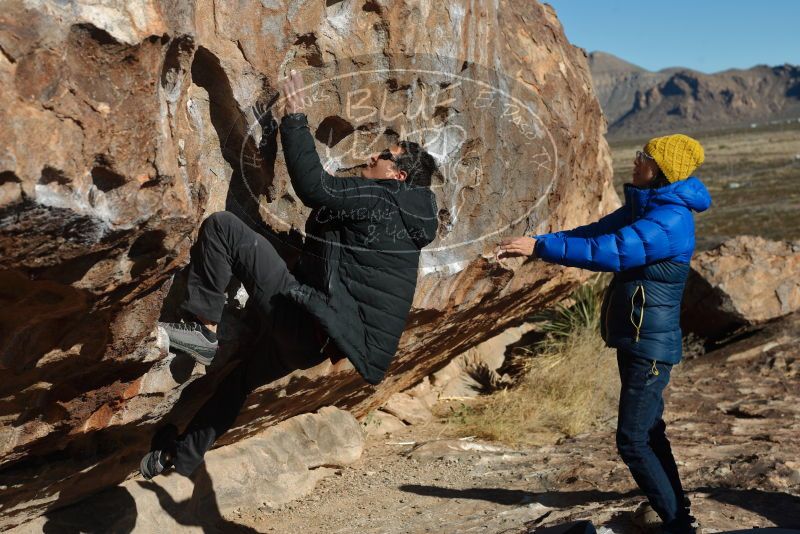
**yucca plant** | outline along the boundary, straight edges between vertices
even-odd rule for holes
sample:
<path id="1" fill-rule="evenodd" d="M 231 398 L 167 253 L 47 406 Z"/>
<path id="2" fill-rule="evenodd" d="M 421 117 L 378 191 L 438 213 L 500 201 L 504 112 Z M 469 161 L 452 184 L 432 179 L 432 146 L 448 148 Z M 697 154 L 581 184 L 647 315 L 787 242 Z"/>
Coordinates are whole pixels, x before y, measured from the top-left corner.
<path id="1" fill-rule="evenodd" d="M 541 330 L 549 336 L 542 342 L 562 341 L 577 332 L 598 329 L 604 290 L 609 279 L 601 273 L 596 275 L 588 282 L 582 285 L 571 294 L 566 304 L 558 304 L 554 309 L 534 315 L 534 319 L 541 322 Z"/>

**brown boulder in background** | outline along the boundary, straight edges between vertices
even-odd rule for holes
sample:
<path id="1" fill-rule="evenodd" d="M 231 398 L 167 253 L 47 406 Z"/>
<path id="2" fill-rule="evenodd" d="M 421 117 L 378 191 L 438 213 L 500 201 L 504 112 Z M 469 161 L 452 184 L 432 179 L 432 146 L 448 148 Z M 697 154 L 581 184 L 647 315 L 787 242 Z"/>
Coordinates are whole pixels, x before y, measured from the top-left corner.
<path id="1" fill-rule="evenodd" d="M 685 332 L 692 332 L 704 338 L 717 339 L 743 326 L 762 323 L 800 310 L 800 242 L 772 241 L 752 236 L 738 236 L 723 243 L 714 249 L 700 253 L 692 259 L 692 271 L 688 280 L 682 305 L 682 327 Z"/>
<path id="2" fill-rule="evenodd" d="M 324 160 L 334 167 L 348 167 L 397 133 L 427 143 L 443 168 L 435 184 L 441 223 L 438 239 L 424 251 L 416 297 L 395 362 L 382 386 L 369 388 L 351 369 L 326 364 L 280 378 L 255 391 L 223 444 L 238 441 L 286 418 L 333 403 L 360 416 L 444 365 L 448 360 L 566 294 L 584 276 L 577 270 L 518 260 L 500 266 L 486 257 L 500 237 L 572 227 L 594 220 L 617 206 L 602 114 L 592 90 L 585 55 L 567 41 L 552 8 L 528 1 L 427 3 L 359 1 L 125 2 L 10 2 L 0 12 L 0 234 L 0 529 L 119 483 L 134 472 L 156 429 L 169 421 L 182 428 L 225 370 L 210 371 L 207 379 L 182 358 L 169 354 L 155 328 L 158 319 L 172 316 L 179 295 L 168 295 L 170 277 L 187 264 L 189 247 L 204 216 L 226 208 L 275 240 L 291 264 L 309 212 L 293 194 L 281 156 L 261 157 L 256 148 L 261 132 L 250 109 L 257 99 L 270 97 L 286 68 L 306 69 L 306 80 L 313 85 L 310 122 Z"/>

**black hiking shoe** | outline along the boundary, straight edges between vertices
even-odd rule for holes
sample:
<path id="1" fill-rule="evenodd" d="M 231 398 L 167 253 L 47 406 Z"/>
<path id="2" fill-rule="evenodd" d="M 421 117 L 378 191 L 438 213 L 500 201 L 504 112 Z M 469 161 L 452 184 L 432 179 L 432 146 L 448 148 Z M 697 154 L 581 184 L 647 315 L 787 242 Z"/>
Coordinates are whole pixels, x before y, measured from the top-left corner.
<path id="1" fill-rule="evenodd" d="M 198 362 L 206 366 L 210 365 L 218 349 L 218 342 L 216 334 L 200 323 L 196 322 L 189 322 L 167 323 L 160 322 L 159 324 L 168 334 L 170 343 L 170 347 L 183 352 L 189 355 Z"/>
<path id="2" fill-rule="evenodd" d="M 142 459 L 140 463 L 140 472 L 147 481 L 158 475 L 171 466 L 172 463 L 165 451 L 157 449 L 146 454 Z"/>
<path id="3" fill-rule="evenodd" d="M 670 526 L 664 525 L 661 530 L 662 534 L 702 534 L 703 531 L 697 519 L 693 515 L 688 515 L 681 520 L 679 525 Z"/>

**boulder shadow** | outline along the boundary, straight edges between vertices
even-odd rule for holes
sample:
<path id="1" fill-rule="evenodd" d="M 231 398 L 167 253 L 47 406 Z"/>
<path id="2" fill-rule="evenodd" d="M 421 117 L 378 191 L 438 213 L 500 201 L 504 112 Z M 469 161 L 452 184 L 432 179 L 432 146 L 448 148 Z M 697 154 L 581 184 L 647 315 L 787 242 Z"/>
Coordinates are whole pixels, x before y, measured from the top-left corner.
<path id="1" fill-rule="evenodd" d="M 71 505 L 51 511 L 46 514 L 47 520 L 42 529 L 43 533 L 62 534 L 128 534 L 134 531 L 139 516 L 145 510 L 137 510 L 136 500 L 129 490 L 122 486 L 116 486 L 91 496 Z M 204 464 L 190 477 L 194 485 L 190 498 L 177 502 L 164 488 L 154 481 L 136 481 L 140 487 L 154 493 L 162 510 L 168 514 L 175 522 L 184 527 L 200 527 L 204 533 L 225 533 L 256 534 L 257 530 L 231 521 L 223 517 L 219 508 L 211 479 Z M 148 529 L 148 524 L 139 524 L 140 529 Z M 160 522 L 154 521 L 150 527 L 155 528 Z M 148 510 L 146 515 L 153 515 L 154 511 Z M 181 476 L 173 473 L 169 476 Z"/>
<path id="2" fill-rule="evenodd" d="M 219 508 L 212 481 L 203 463 L 190 477 L 194 485 L 191 496 L 183 501 L 177 501 L 162 487 L 153 481 L 137 481 L 140 487 L 153 492 L 158 500 L 161 508 L 179 524 L 186 527 L 199 527 L 207 534 L 225 533 L 248 534 L 258 534 L 259 531 L 247 526 L 236 523 L 223 517 Z M 181 476 L 173 473 L 169 476 Z"/>
<path id="3" fill-rule="evenodd" d="M 534 534 L 596 534 L 597 531 L 592 523 L 584 520 L 584 521 L 571 522 L 559 525 L 550 526 L 548 527 L 536 528 L 530 532 Z"/>
<path id="4" fill-rule="evenodd" d="M 81 501 L 66 507 L 47 512 L 46 516 L 47 522 L 43 525 L 42 532 L 49 534 L 127 534 L 134 530 L 138 513 L 135 500 L 128 490 L 121 486 L 116 486 L 90 497 L 91 501 L 87 500 Z"/>
<path id="5" fill-rule="evenodd" d="M 715 500 L 721 503 L 730 504 L 753 512 L 767 519 L 779 527 L 800 529 L 800 497 L 786 493 L 765 491 L 756 489 L 719 488 L 704 487 L 693 490 L 708 494 L 708 498 Z"/>
<path id="6" fill-rule="evenodd" d="M 400 490 L 406 492 L 422 496 L 428 496 L 442 498 L 481 500 L 503 505 L 512 505 L 525 504 L 534 502 L 535 493 L 522 490 L 513 490 L 502 488 L 477 488 L 459 489 L 442 487 L 411 484 L 398 486 Z"/>
<path id="7" fill-rule="evenodd" d="M 399 490 L 423 496 L 446 498 L 482 500 L 503 505 L 513 505 L 528 504 L 536 502 L 549 507 L 558 508 L 567 508 L 581 505 L 592 502 L 601 502 L 619 500 L 638 494 L 632 491 L 624 493 L 614 492 L 605 492 L 594 490 L 566 492 L 553 491 L 553 492 L 538 493 L 522 490 L 514 490 L 502 488 L 475 488 L 461 489 L 410 484 L 399 486 Z"/>

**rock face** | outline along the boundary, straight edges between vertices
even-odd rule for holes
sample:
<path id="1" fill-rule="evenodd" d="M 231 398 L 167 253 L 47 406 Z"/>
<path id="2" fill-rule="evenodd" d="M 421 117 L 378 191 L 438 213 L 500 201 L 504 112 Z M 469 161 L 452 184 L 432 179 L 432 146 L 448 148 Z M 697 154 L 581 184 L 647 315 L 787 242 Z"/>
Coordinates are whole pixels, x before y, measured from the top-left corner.
<path id="1" fill-rule="evenodd" d="M 180 277 L 170 278 L 185 265 L 200 221 L 211 212 L 228 209 L 274 240 L 291 266 L 309 212 L 293 194 L 280 153 L 260 155 L 255 148 L 261 135 L 250 106 L 275 94 L 276 80 L 289 68 L 306 69 L 312 103 L 308 112 L 321 155 L 330 167 L 347 168 L 396 134 L 421 141 L 436 155 L 442 170 L 434 185 L 440 209 L 440 234 L 423 255 L 417 293 L 394 366 L 380 388 L 367 387 L 348 366 L 325 364 L 268 382 L 251 396 L 234 428 L 220 443 L 236 442 L 286 418 L 333 404 L 361 415 L 443 366 L 448 360 L 571 290 L 582 273 L 520 260 L 499 266 L 486 256 L 501 236 L 541 232 L 584 224 L 619 205 L 612 187 L 604 120 L 592 91 L 584 53 L 569 44 L 551 8 L 524 0 L 495 3 L 346 1 L 140 2 L 49 2 L 10 0 L 0 14 L 0 217 L 0 529 L 119 483 L 134 472 L 156 429 L 169 421 L 182 428 L 230 364 L 204 377 L 183 358 L 168 353 L 154 326 L 159 318 L 172 319 L 180 296 Z"/>
<path id="2" fill-rule="evenodd" d="M 526 333 L 530 332 L 535 326 L 531 323 L 525 323 L 515 327 L 508 328 L 496 336 L 481 343 L 469 349 L 464 353 L 459 355 L 432 376 L 432 384 L 442 398 L 474 397 L 482 393 L 495 390 L 508 381 L 508 376 L 499 375 L 498 371 L 506 360 L 506 354 L 511 345 L 520 341 Z"/>
<path id="3" fill-rule="evenodd" d="M 771 241 L 751 236 L 739 236 L 725 242 L 717 248 L 698 254 L 692 261 L 692 271 L 687 283 L 683 302 L 682 319 L 682 328 L 706 338 L 716 339 L 742 326 L 757 324 L 786 315 L 800 309 L 800 243 Z"/>

